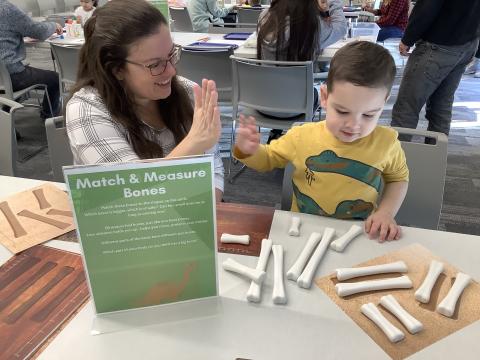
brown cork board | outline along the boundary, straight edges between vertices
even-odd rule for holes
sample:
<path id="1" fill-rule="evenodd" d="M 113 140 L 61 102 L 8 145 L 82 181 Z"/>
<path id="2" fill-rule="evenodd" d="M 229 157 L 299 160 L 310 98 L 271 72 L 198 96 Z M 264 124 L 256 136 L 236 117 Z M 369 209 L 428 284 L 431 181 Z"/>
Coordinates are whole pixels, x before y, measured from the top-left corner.
<path id="1" fill-rule="evenodd" d="M 13 253 L 18 253 L 33 246 L 54 238 L 65 233 L 72 231 L 75 227 L 71 210 L 67 194 L 55 186 L 50 184 L 46 184 L 16 194 L 5 199 L 0 200 L 0 243 L 2 244 Z"/>
<path id="2" fill-rule="evenodd" d="M 89 298 L 89 294 L 82 263 L 80 255 L 43 246 L 35 246 L 13 257 L 0 267 L 0 359 L 23 359 L 28 358 L 51 337 L 55 330 L 67 321 L 75 311 L 81 307 Z"/>
<path id="3" fill-rule="evenodd" d="M 337 281 L 335 274 L 316 279 L 316 284 L 359 326 L 393 359 L 403 359 L 480 319 L 480 286 L 478 282 L 474 281 L 466 288 L 457 304 L 456 310 L 452 318 L 448 318 L 435 311 L 437 304 L 445 297 L 454 281 L 456 273 L 462 269 L 457 269 L 444 260 L 437 257 L 424 247 L 417 243 L 399 250 L 357 265 L 354 267 L 375 265 L 402 260 L 408 265 L 408 275 L 413 283 L 413 289 L 398 289 L 356 294 L 342 298 L 335 293 L 335 285 Z M 380 297 L 391 293 L 409 313 L 423 323 L 424 327 L 423 331 L 414 335 L 410 334 L 404 326 L 395 317 L 379 304 Z M 370 302 L 374 303 L 385 317 L 405 334 L 405 339 L 395 344 L 390 342 L 386 336 L 376 325 L 360 312 L 361 305 Z M 430 263 L 434 259 L 443 262 L 445 266 L 444 273 L 439 277 L 432 291 L 430 302 L 423 305 L 414 299 L 414 291 L 421 285 L 428 271 Z M 401 274 L 383 274 L 361 277 L 344 282 L 353 282 L 398 276 Z"/>

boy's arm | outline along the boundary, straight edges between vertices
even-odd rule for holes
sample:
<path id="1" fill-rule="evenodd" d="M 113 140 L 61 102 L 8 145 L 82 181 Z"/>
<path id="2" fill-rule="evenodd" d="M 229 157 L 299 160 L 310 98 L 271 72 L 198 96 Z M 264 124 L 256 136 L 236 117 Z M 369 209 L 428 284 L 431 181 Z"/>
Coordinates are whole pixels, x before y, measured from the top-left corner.
<path id="1" fill-rule="evenodd" d="M 408 181 L 399 181 L 395 182 L 387 183 L 385 186 L 382 198 L 376 211 L 377 213 L 379 212 L 386 213 L 390 215 L 394 218 L 398 212 L 402 204 L 407 192 L 408 188 Z"/>

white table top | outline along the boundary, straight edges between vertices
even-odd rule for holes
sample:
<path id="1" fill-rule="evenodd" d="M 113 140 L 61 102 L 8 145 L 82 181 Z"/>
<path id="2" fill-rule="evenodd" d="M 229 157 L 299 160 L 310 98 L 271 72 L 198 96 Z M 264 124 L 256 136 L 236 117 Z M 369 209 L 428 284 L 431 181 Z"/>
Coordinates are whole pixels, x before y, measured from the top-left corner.
<path id="1" fill-rule="evenodd" d="M 125 324 L 115 324 L 121 331 L 94 336 L 90 335 L 94 313 L 91 304 L 87 304 L 79 313 L 40 355 L 39 359 L 177 359 L 234 359 L 238 357 L 254 359 L 385 359 L 389 356 L 314 284 L 310 290 L 301 289 L 293 282 L 284 280 L 289 304 L 282 306 L 273 305 L 271 300 L 273 271 L 273 257 L 271 254 L 267 271 L 268 275 L 262 291 L 262 302 L 258 304 L 246 303 L 245 296 L 250 283 L 219 268 L 220 297 L 223 308 L 223 315 L 174 323 L 159 324 L 145 327 L 127 328 Z M 480 276 L 480 237 L 468 235 L 411 228 L 404 228 L 403 238 L 398 241 L 381 244 L 361 236 L 353 241 L 342 254 L 328 251 L 317 270 L 317 276 L 329 275 L 335 268 L 353 265 L 415 243 L 420 243 L 432 252 L 478 280 Z M 277 244 L 282 244 L 285 249 L 284 265 L 287 270 L 295 259 L 312 229 L 321 230 L 326 226 L 334 227 L 339 234 L 346 232 L 352 222 L 301 214 L 303 221 L 301 238 L 292 238 L 285 235 L 291 214 L 287 212 L 276 211 L 269 237 Z M 413 355 L 411 359 L 430 359 L 453 355 L 463 359 L 477 358 L 480 348 L 480 322 L 476 322 Z M 0 176 L 0 197 L 37 185 L 38 181 Z M 257 257 L 252 257 L 219 253 L 218 263 L 230 257 L 252 267 L 256 265 Z M 4 251 L 0 251 L 0 263 L 8 258 Z M 57 247 L 63 242 L 54 242 L 49 245 Z M 348 347 L 342 340 L 345 336 L 348 340 Z M 78 249 L 78 244 L 68 244 Z"/>

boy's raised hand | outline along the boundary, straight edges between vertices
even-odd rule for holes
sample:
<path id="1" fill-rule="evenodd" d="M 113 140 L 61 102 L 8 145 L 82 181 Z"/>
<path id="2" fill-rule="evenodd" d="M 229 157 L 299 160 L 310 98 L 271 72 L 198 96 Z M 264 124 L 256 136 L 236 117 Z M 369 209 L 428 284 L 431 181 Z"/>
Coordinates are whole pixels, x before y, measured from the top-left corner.
<path id="1" fill-rule="evenodd" d="M 376 239 L 378 236 L 378 241 L 381 242 L 394 240 L 398 240 L 401 236 L 401 228 L 396 222 L 391 214 L 387 212 L 381 211 L 376 211 L 369 216 L 365 222 L 365 231 L 370 239 Z"/>
<path id="2" fill-rule="evenodd" d="M 235 145 L 243 154 L 248 155 L 253 155 L 257 150 L 259 146 L 260 142 L 260 135 L 257 128 L 255 118 L 251 116 L 247 118 L 241 114 L 239 118 L 240 124 L 236 131 L 236 138 Z"/>

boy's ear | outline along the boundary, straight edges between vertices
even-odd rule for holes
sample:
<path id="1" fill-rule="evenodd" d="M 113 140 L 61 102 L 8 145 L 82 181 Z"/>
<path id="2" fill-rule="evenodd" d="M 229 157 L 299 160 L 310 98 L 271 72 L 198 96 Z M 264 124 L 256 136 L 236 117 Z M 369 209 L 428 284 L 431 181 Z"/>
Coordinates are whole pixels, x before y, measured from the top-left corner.
<path id="1" fill-rule="evenodd" d="M 320 104 L 323 109 L 326 109 L 327 107 L 328 92 L 326 84 L 322 84 L 320 87 Z"/>

